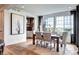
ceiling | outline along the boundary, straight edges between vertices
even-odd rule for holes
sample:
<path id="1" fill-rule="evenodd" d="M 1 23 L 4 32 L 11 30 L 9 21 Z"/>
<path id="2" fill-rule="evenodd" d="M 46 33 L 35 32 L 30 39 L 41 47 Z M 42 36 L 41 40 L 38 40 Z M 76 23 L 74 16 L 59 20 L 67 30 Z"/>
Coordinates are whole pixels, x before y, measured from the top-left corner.
<path id="1" fill-rule="evenodd" d="M 68 11 L 76 8 L 76 4 L 14 4 L 16 5 L 11 5 L 10 8 L 19 9 L 19 10 L 23 10 L 32 14 L 37 15 L 45 15 L 49 14 L 54 13 L 65 11 Z"/>

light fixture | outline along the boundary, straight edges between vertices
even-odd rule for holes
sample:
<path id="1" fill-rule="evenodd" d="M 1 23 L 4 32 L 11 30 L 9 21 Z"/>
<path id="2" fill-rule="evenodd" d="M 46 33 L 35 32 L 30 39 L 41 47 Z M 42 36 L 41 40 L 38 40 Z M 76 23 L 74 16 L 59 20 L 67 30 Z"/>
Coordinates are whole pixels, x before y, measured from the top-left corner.
<path id="1" fill-rule="evenodd" d="M 20 7 L 24 9 L 24 4 L 23 6 Z"/>
<path id="2" fill-rule="evenodd" d="M 68 7 L 68 9 L 71 9 L 71 7 Z"/>

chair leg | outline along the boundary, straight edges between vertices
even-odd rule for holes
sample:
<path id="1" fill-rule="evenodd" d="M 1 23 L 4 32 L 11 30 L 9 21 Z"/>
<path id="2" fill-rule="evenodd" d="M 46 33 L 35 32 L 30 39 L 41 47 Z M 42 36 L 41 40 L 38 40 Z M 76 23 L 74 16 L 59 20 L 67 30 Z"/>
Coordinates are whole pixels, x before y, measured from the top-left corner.
<path id="1" fill-rule="evenodd" d="M 46 48 L 46 42 L 44 40 L 44 48 Z"/>
<path id="2" fill-rule="evenodd" d="M 3 49 L 0 50 L 0 55 L 3 55 Z"/>
<path id="3" fill-rule="evenodd" d="M 40 42 L 40 46 L 42 47 L 42 39 Z"/>
<path id="4" fill-rule="evenodd" d="M 55 39 L 54 41 L 54 49 L 55 47 Z"/>
<path id="5" fill-rule="evenodd" d="M 2 55 L 2 51 L 0 51 L 0 55 Z"/>
<path id="6" fill-rule="evenodd" d="M 4 51 L 4 46 L 6 45 L 3 45 L 2 48 L 2 55 Z"/>
<path id="7" fill-rule="evenodd" d="M 46 47 L 48 47 L 48 43 L 46 43 Z"/>
<path id="8" fill-rule="evenodd" d="M 54 49 L 55 47 L 55 42 L 54 44 Z"/>
<path id="9" fill-rule="evenodd" d="M 3 55 L 4 50 L 4 46 L 6 45 L 2 45 L 0 48 L 1 48 L 0 51 L 0 55 Z"/>
<path id="10" fill-rule="evenodd" d="M 63 47 L 63 44 L 61 44 L 61 47 Z"/>
<path id="11" fill-rule="evenodd" d="M 36 42 L 36 46 L 38 46 L 38 39 Z"/>
<path id="12" fill-rule="evenodd" d="M 1 51 L 1 55 L 3 55 L 3 51 Z"/>
<path id="13" fill-rule="evenodd" d="M 46 48 L 46 42 L 44 40 L 44 48 Z"/>
<path id="14" fill-rule="evenodd" d="M 50 51 L 52 48 L 52 44 L 51 46 L 52 43 L 50 41 Z"/>
<path id="15" fill-rule="evenodd" d="M 66 44 L 64 44 L 64 53 L 65 55 L 66 45 Z"/>

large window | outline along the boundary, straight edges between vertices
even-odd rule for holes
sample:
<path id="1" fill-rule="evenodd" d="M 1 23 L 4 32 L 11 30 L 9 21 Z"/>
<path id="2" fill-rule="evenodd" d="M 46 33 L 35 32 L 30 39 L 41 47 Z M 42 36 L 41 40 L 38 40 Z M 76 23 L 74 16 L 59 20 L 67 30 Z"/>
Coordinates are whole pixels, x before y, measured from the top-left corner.
<path id="1" fill-rule="evenodd" d="M 48 18 L 46 19 L 44 23 L 45 25 L 45 31 L 54 32 L 52 31 L 59 32 L 68 31 L 72 33 L 73 33 L 73 24 L 74 26 L 73 21 L 73 15 L 69 15 L 71 16 L 59 16 Z"/>

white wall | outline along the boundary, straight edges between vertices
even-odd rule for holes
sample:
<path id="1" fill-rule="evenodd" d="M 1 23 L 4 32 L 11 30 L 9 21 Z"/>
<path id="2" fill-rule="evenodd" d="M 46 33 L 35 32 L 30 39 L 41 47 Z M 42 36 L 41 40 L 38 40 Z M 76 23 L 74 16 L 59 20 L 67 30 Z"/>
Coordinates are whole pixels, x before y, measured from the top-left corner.
<path id="1" fill-rule="evenodd" d="M 34 27 L 34 31 L 38 31 L 38 17 L 36 16 L 34 16 L 34 23 L 35 21 Z"/>
<path id="2" fill-rule="evenodd" d="M 14 35 L 9 34 L 11 33 L 11 29 L 10 31 L 11 27 L 10 29 L 11 23 L 10 15 L 11 16 L 10 14 L 12 13 L 21 14 L 19 15 L 24 15 L 25 17 L 28 16 L 33 16 L 31 14 L 24 12 L 19 12 L 11 10 L 4 10 L 4 37 L 5 45 L 9 45 L 18 43 L 26 41 L 26 32 L 27 34 L 26 29 L 26 22 L 23 24 L 25 24 L 24 27 L 25 25 L 24 30 L 24 34 Z M 26 21 L 26 18 L 25 19 Z"/>

